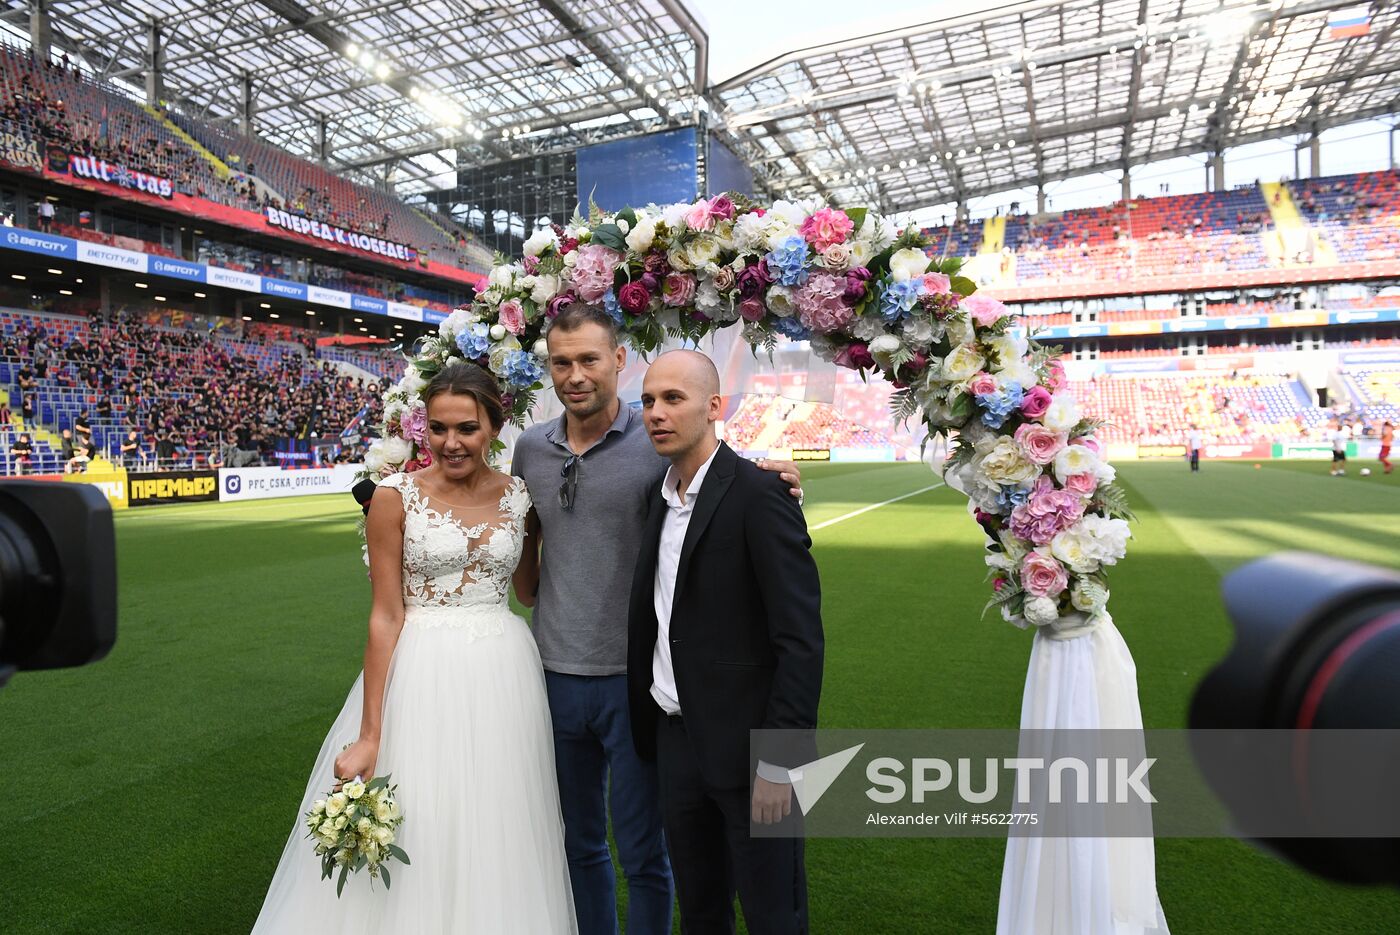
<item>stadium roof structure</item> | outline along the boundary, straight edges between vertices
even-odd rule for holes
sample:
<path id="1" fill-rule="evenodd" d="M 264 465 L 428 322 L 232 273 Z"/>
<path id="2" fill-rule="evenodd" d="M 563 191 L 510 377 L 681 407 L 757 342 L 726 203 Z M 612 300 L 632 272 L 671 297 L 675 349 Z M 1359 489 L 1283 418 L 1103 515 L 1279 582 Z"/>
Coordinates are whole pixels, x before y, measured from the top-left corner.
<path id="1" fill-rule="evenodd" d="M 290 152 L 315 159 L 325 153 L 330 168 L 373 182 L 398 169 L 398 181 L 429 178 L 457 168 L 436 154 L 457 148 L 464 164 L 490 162 L 693 122 L 692 111 L 707 83 L 708 41 L 704 27 L 680 0 L 143 0 L 25 0 L 0 15 L 11 28 L 30 29 L 34 10 L 45 10 L 53 48 L 74 56 L 100 78 L 134 85 L 199 119 L 241 125 L 250 111 L 258 135 Z"/>
<path id="2" fill-rule="evenodd" d="M 1364 3 L 1368 34 L 1334 39 L 1329 20 L 1337 11 L 1357 8 L 1359 0 L 1033 0 L 1001 4 L 947 4 L 967 11 L 918 25 L 791 52 L 712 87 L 712 125 L 725 130 L 773 194 L 822 194 L 838 204 L 869 203 L 896 213 L 1184 155 L 1213 154 L 1250 142 L 1316 133 L 1339 124 L 1400 112 L 1400 3 Z"/>
<path id="3" fill-rule="evenodd" d="M 100 77 L 139 86 L 197 118 L 241 124 L 250 112 L 257 132 L 270 142 L 367 182 L 395 178 L 401 194 L 420 191 L 445 172 L 689 124 L 712 130 L 755 170 L 756 181 L 769 195 L 821 193 L 837 204 L 874 204 L 895 213 L 1183 155 L 1212 154 L 1249 142 L 1315 133 L 1338 124 L 1400 112 L 1400 4 L 1370 0 L 1367 35 L 1333 39 L 1328 18 L 1359 0 L 1024 0 L 996 5 L 956 0 L 939 4 L 940 19 L 791 52 L 717 84 L 708 83 L 708 32 L 684 0 L 256 0 L 28 0 L 0 14 L 0 23 L 24 29 L 35 10 L 45 9 L 54 46 L 78 58 Z"/>

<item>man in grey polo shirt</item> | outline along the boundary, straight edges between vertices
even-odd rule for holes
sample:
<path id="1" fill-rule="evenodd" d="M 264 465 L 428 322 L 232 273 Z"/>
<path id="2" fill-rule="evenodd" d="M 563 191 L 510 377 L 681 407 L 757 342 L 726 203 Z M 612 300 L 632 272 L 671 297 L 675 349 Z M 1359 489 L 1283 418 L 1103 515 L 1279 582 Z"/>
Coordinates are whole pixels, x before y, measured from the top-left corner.
<path id="1" fill-rule="evenodd" d="M 534 424 L 517 440 L 511 472 L 526 481 L 540 521 L 542 545 L 541 581 L 533 613 L 533 628 L 544 667 L 552 717 L 568 859 L 580 935 L 615 935 L 618 929 L 613 867 L 607 839 L 609 810 L 620 863 L 628 879 L 628 935 L 668 935 L 671 931 L 672 886 L 662 830 L 655 765 L 638 758 L 631 739 L 627 689 L 627 631 L 630 588 L 643 533 L 648 494 L 664 474 L 669 462 L 655 453 L 639 412 L 619 403 L 616 381 L 627 360 L 612 319 L 601 309 L 575 304 L 557 316 L 548 333 L 551 379 L 566 412 L 560 419 Z M 784 461 L 765 463 L 800 492 L 798 469 Z"/>

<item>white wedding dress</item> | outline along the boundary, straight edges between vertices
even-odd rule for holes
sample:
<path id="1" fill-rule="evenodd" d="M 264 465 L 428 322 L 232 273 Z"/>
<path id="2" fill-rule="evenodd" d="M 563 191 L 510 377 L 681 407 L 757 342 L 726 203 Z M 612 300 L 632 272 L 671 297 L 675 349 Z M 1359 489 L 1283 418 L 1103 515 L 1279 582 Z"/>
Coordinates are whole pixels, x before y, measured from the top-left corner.
<path id="1" fill-rule="evenodd" d="M 403 569 L 405 622 L 390 664 L 376 774 L 391 774 L 405 818 L 398 838 L 412 865 L 390 862 L 391 890 L 362 873 L 351 875 L 339 899 L 334 878 L 324 881 L 301 817 L 332 786 L 334 757 L 357 737 L 362 714 L 363 676 L 357 679 L 318 756 L 288 840 L 254 929 L 255 935 L 449 935 L 552 935 L 576 932 L 554 760 L 552 729 L 541 661 L 530 629 L 507 604 L 507 590 L 520 555 L 530 501 L 522 481 L 515 478 L 495 508 L 481 508 L 475 515 L 436 509 L 409 475 L 395 474 L 381 482 L 401 492 L 405 511 Z"/>

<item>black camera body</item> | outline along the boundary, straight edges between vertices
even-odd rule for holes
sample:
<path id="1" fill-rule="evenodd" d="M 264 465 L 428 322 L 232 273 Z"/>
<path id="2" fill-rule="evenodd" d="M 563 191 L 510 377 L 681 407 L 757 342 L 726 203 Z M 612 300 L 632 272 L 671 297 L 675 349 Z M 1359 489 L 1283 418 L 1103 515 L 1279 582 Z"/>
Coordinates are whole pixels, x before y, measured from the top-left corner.
<path id="1" fill-rule="evenodd" d="M 115 643 L 117 612 L 115 537 L 112 509 L 101 491 L 90 484 L 8 480 L 0 483 L 0 685 L 15 671 L 81 666 L 104 658 Z"/>
<path id="2" fill-rule="evenodd" d="M 1271 827 L 1285 813 L 1318 830 L 1314 837 L 1256 838 L 1256 842 L 1312 873 L 1341 882 L 1400 885 L 1400 840 L 1386 837 L 1327 837 L 1337 818 L 1370 802 L 1392 814 L 1400 803 L 1400 639 L 1400 575 L 1393 571 L 1309 553 L 1286 552 L 1253 562 L 1228 575 L 1222 585 L 1226 608 L 1236 626 L 1236 640 L 1227 656 L 1199 683 L 1188 715 L 1194 753 L 1203 773 L 1239 827 Z M 1367 731 L 1365 767 L 1339 779 L 1337 761 L 1328 758 L 1335 738 Z M 1274 732 L 1288 741 L 1275 756 L 1257 756 L 1221 740 L 1229 729 Z"/>

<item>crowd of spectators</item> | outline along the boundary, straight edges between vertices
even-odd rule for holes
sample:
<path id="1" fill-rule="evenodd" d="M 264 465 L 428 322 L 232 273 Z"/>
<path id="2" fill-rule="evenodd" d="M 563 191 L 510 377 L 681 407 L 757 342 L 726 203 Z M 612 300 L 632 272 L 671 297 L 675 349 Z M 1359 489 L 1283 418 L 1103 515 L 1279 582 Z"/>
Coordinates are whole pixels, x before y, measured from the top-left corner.
<path id="1" fill-rule="evenodd" d="M 129 467 L 157 469 L 278 464 L 277 452 L 298 441 L 333 440 L 360 414 L 370 425 L 379 421 L 382 391 L 380 382 L 341 374 L 332 362 L 316 360 L 313 341 L 305 347 L 261 338 L 242 340 L 197 331 L 155 327 L 122 315 L 109 319 L 93 319 L 87 327 L 63 341 L 55 341 L 41 319 L 0 336 L 0 358 L 17 362 L 16 381 L 23 403 L 22 416 L 26 430 L 37 422 L 43 396 L 50 396 L 60 430 L 68 433 L 60 458 L 68 470 L 77 470 L 99 451 Z M 33 446 L 32 435 L 22 441 Z"/>

